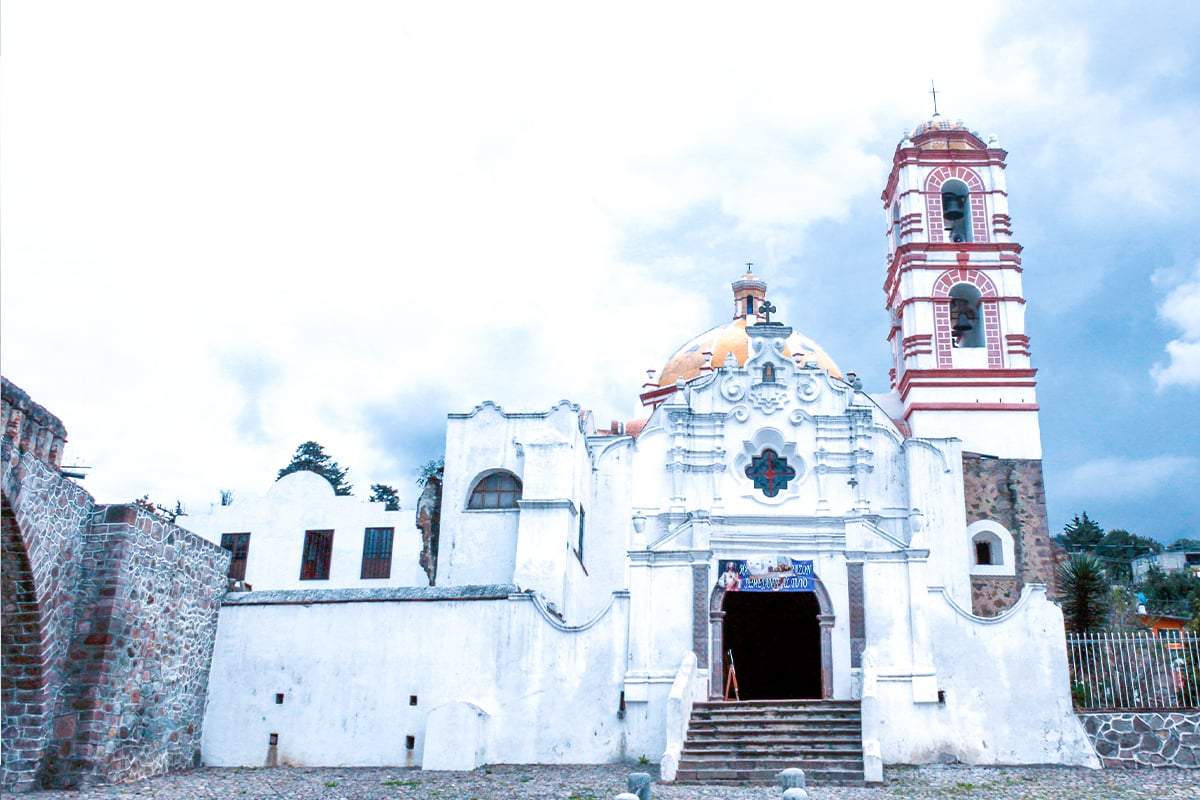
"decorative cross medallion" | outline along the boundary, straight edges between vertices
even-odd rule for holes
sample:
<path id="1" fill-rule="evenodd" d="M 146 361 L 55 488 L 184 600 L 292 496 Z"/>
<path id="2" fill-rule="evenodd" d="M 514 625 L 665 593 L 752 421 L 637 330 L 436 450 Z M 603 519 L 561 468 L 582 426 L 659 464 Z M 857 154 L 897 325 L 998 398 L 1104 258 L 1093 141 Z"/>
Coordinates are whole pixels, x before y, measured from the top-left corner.
<path id="1" fill-rule="evenodd" d="M 777 308 L 770 301 L 764 300 L 758 311 L 763 314 L 765 318 L 765 322 L 770 322 L 770 314 L 776 312 Z"/>
<path id="2" fill-rule="evenodd" d="M 752 457 L 751 462 L 745 469 L 746 476 L 752 480 L 755 488 L 761 490 L 768 497 L 776 497 L 781 490 L 786 489 L 789 482 L 796 477 L 796 470 L 788 464 L 786 459 L 779 457 L 774 449 L 767 448 L 762 451 L 761 455 Z"/>

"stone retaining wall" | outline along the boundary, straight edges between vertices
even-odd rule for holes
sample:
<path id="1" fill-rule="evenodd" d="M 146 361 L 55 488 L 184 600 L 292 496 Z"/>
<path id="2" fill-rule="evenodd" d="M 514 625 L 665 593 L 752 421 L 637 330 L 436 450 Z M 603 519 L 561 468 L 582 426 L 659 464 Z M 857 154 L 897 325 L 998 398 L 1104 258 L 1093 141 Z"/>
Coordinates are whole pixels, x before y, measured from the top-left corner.
<path id="1" fill-rule="evenodd" d="M 0 599 L 3 611 L 0 629 L 0 733 L 0 787 L 16 790 L 130 780 L 198 764 L 208 674 L 221 598 L 225 591 L 229 552 L 134 506 L 97 506 L 90 495 L 61 472 L 59 464 L 66 435 L 61 422 L 7 380 L 2 380 L 0 434 Z"/>
<path id="2" fill-rule="evenodd" d="M 1200 768 L 1200 711 L 1183 712 L 1101 712 L 1079 713 L 1080 719 L 1105 768 L 1167 767 Z"/>

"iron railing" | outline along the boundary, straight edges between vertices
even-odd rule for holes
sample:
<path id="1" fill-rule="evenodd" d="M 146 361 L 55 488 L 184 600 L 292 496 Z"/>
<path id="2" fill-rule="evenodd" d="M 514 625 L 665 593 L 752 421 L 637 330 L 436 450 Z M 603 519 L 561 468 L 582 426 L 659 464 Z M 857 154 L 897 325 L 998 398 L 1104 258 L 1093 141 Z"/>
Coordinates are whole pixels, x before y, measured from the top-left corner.
<path id="1" fill-rule="evenodd" d="M 1180 709 L 1200 707 L 1200 636 L 1163 631 L 1157 636 L 1148 633 L 1111 631 L 1102 633 L 1067 634 L 1067 647 L 1072 694 L 1076 708 L 1104 710 Z"/>

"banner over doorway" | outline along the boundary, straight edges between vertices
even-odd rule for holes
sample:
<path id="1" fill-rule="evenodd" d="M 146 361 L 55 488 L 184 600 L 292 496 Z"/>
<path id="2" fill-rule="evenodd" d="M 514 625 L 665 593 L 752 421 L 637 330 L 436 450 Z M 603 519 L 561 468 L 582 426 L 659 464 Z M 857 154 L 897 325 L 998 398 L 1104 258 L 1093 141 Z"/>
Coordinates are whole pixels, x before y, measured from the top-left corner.
<path id="1" fill-rule="evenodd" d="M 816 591 L 812 560 L 798 560 L 785 556 L 758 556 L 745 559 L 723 559 L 718 561 L 718 586 L 726 591 L 757 592 L 809 592 Z"/>

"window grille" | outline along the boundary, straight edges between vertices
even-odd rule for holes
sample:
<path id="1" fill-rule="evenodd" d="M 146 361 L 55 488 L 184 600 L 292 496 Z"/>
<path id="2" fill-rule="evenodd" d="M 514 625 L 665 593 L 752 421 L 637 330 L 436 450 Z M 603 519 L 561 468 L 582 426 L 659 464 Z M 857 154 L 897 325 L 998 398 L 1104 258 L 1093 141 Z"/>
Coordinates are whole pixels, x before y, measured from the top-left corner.
<path id="1" fill-rule="evenodd" d="M 248 555 L 248 549 L 250 533 L 224 533 L 221 537 L 221 547 L 231 552 L 232 556 L 228 573 L 229 578 L 237 580 L 245 580 L 245 574 Z"/>
<path id="2" fill-rule="evenodd" d="M 364 534 L 363 557 L 362 561 L 361 578 L 366 579 L 389 578 L 392 554 L 393 534 L 395 529 L 389 528 L 366 528 Z"/>
<path id="3" fill-rule="evenodd" d="M 314 530 L 306 532 L 302 560 L 300 580 L 324 580 L 329 579 L 333 536 L 334 530 Z"/>
<path id="4" fill-rule="evenodd" d="M 477 483 L 471 494 L 468 505 L 468 509 L 504 509 L 517 508 L 517 500 L 521 498 L 522 488 L 521 481 L 509 472 L 498 472 L 486 476 Z"/>

